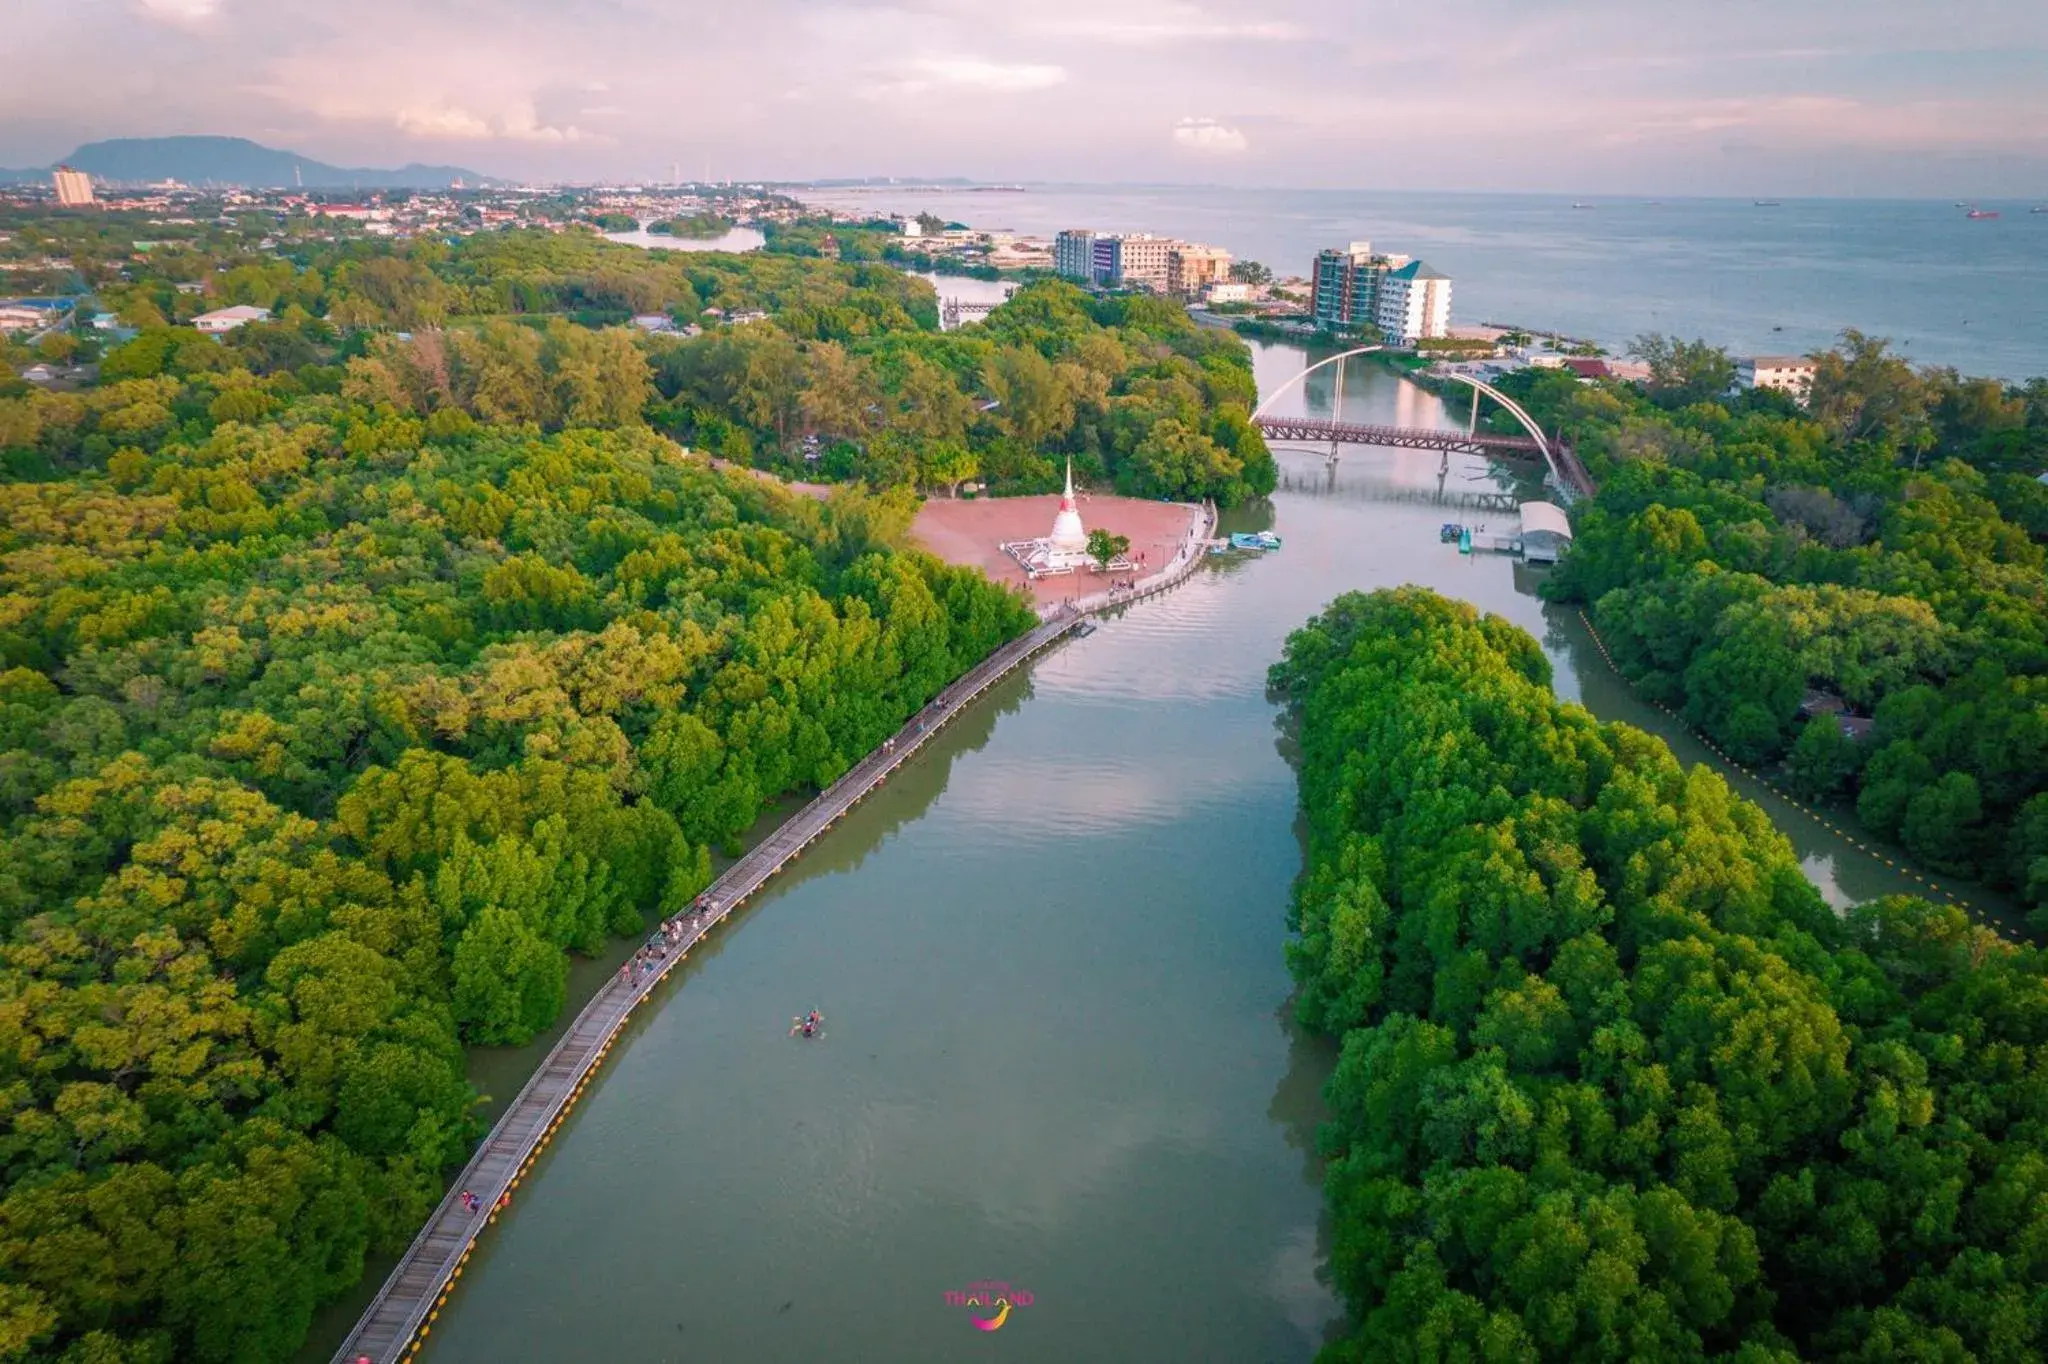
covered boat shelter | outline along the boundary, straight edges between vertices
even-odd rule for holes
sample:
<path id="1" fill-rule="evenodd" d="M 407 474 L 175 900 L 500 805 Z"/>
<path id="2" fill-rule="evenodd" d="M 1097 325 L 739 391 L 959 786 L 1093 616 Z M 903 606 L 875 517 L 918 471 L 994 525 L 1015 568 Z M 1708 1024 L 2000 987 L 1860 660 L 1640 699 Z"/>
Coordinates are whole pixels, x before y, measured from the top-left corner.
<path id="1" fill-rule="evenodd" d="M 1533 501 L 1520 504 L 1521 528 L 1520 539 L 1525 560 L 1532 562 L 1556 562 L 1573 539 L 1568 517 L 1563 509 L 1549 502 Z"/>

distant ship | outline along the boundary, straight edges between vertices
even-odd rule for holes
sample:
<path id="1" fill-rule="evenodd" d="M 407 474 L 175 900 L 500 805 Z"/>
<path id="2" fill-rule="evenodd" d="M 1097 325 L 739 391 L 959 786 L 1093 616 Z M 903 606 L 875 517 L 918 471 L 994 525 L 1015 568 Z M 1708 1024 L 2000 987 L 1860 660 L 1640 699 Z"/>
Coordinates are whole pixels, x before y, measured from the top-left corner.
<path id="1" fill-rule="evenodd" d="M 1777 207 L 1781 206 L 1780 201 L 1772 200 L 1758 200 L 1753 202 L 1755 207 Z"/>
<path id="2" fill-rule="evenodd" d="M 1579 202 L 1575 202 L 1570 206 L 1574 209 L 1591 209 L 1595 207 L 1593 203 Z"/>
<path id="3" fill-rule="evenodd" d="M 2048 206 L 2033 207 L 2030 212 L 2034 214 L 2048 214 Z"/>
<path id="4" fill-rule="evenodd" d="M 1989 211 L 1973 208 L 1965 215 L 1970 220 L 1982 220 L 1999 219 L 2000 213 L 1995 210 Z"/>

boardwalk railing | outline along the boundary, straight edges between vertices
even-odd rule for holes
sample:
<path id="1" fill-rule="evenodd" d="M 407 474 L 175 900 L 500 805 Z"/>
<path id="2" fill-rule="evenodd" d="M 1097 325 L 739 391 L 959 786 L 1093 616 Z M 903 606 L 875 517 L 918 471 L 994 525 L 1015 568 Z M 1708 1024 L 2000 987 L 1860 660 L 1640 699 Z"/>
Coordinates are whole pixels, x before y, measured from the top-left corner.
<path id="1" fill-rule="evenodd" d="M 666 923 L 648 941 L 653 955 L 645 969 L 627 968 L 599 989 L 505 1110 L 334 1356 L 335 1364 L 398 1364 L 420 1350 L 485 1226 L 494 1221 L 594 1076 L 628 1018 L 697 942 L 923 745 L 939 727 L 1017 666 L 1081 624 L 1081 611 L 1063 611 L 998 650 L 946 688 L 892 737 L 717 878 L 688 913 Z M 478 1197 L 475 1211 L 464 1205 L 465 1191 Z"/>

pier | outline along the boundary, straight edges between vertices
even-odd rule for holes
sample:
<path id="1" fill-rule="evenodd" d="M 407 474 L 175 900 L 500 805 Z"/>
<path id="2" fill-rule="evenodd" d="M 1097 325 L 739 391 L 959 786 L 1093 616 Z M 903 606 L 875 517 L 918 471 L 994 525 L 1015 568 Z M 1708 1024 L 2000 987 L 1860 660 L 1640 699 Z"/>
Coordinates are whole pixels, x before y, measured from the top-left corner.
<path id="1" fill-rule="evenodd" d="M 1051 608 L 1036 628 L 1003 646 L 945 688 L 885 742 L 720 875 L 686 913 L 662 924 L 648 940 L 663 954 L 645 970 L 614 975 L 587 1003 L 479 1145 L 333 1357 L 333 1364 L 402 1364 L 420 1351 L 484 1229 L 496 1220 L 588 1086 L 632 1014 L 700 942 L 786 865 L 877 787 L 945 724 L 1010 672 L 1086 623 L 1088 614 L 1166 590 L 1189 577 L 1215 527 L 1216 509 L 1208 504 L 1203 519 L 1173 562 L 1124 593 L 1098 593 L 1070 607 Z M 478 1196 L 475 1211 L 464 1205 L 463 1192 Z"/>

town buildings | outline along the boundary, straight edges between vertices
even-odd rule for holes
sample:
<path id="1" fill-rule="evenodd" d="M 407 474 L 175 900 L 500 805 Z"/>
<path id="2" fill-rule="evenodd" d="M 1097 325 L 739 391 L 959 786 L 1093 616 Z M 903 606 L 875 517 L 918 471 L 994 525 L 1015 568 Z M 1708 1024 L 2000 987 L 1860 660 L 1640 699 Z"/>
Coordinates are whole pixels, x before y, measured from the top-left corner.
<path id="1" fill-rule="evenodd" d="M 95 198 L 90 175 L 61 164 L 52 171 L 52 180 L 59 205 L 66 207 L 80 207 L 95 204 Z"/>
<path id="2" fill-rule="evenodd" d="M 1320 251 L 1311 273 L 1311 310 L 1318 327 L 1330 330 L 1355 330 L 1379 334 L 1390 344 L 1413 345 L 1422 340 L 1446 337 L 1450 332 L 1451 278 L 1406 255 L 1374 253 L 1368 241 L 1354 241 L 1344 248 Z"/>
<path id="3" fill-rule="evenodd" d="M 1148 234 L 1099 234 L 1088 230 L 1068 229 L 1056 234 L 1053 256 L 1055 270 L 1064 277 L 1103 287 L 1143 289 L 1184 298 L 1201 297 L 1210 285 L 1227 278 L 1232 256 L 1222 248 Z"/>
<path id="4" fill-rule="evenodd" d="M 1786 392 L 1803 404 L 1808 398 L 1816 367 L 1812 359 L 1796 356 L 1758 356 L 1737 361 L 1737 381 L 1742 388 L 1772 388 Z"/>

